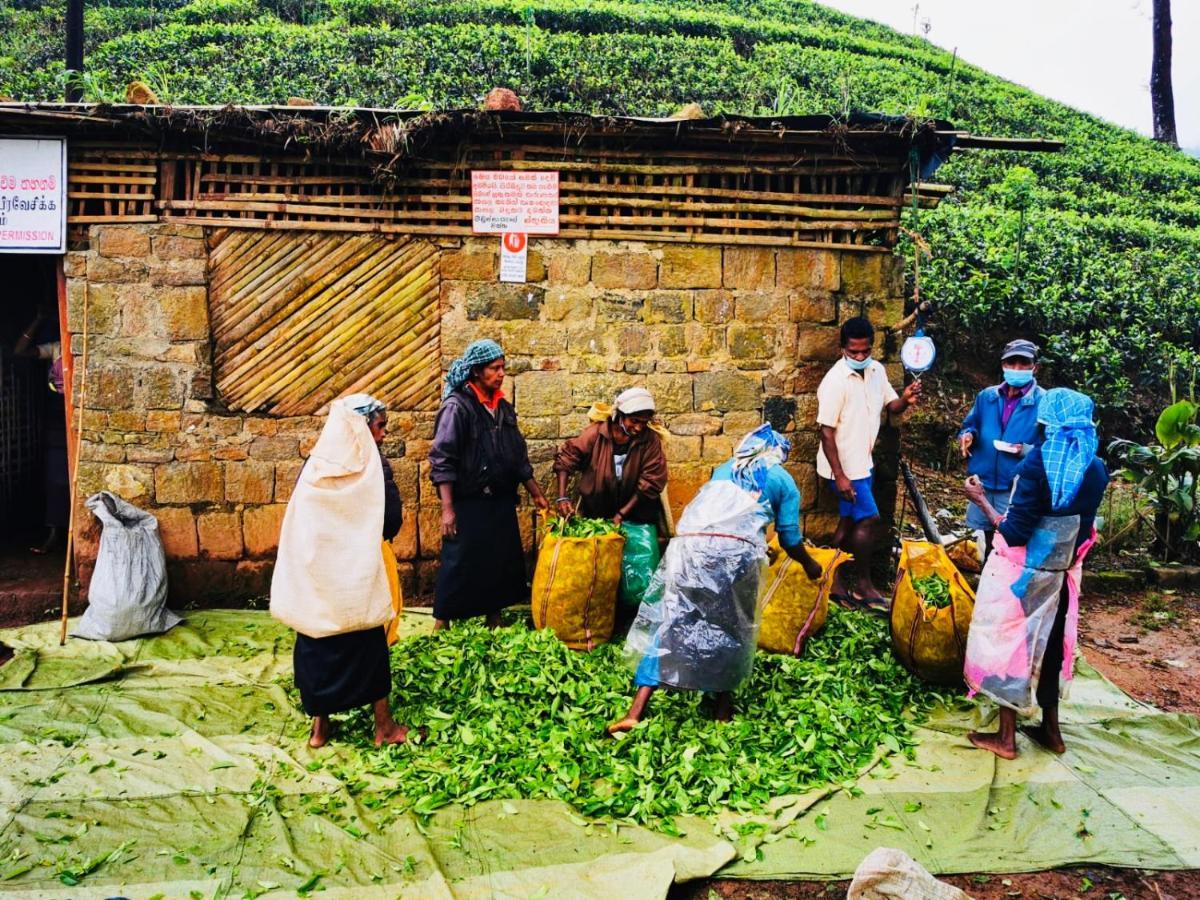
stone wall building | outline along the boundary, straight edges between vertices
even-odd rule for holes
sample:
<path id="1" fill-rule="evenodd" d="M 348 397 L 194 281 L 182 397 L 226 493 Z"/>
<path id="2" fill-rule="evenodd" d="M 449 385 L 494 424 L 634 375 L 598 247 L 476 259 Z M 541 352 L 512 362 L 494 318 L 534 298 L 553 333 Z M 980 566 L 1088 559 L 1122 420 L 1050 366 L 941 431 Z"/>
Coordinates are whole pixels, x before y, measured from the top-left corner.
<path id="1" fill-rule="evenodd" d="M 585 426 L 587 408 L 636 383 L 651 389 L 669 432 L 670 499 L 676 515 L 741 436 L 767 417 L 793 434 L 792 470 L 803 492 L 805 531 L 819 539 L 833 531 L 830 497 L 816 482 L 815 389 L 838 350 L 837 325 L 851 315 L 866 314 L 879 326 L 895 326 L 905 313 L 901 261 L 891 253 L 909 180 L 911 154 L 928 161 L 949 147 L 946 127 L 878 119 L 853 127 L 824 120 L 653 122 L 526 114 L 461 114 L 452 125 L 383 124 L 361 117 L 353 152 L 340 134 L 296 157 L 295 135 L 329 122 L 329 111 L 189 113 L 110 107 L 103 125 L 127 142 L 96 141 L 98 111 L 65 129 L 57 119 L 7 116 L 0 105 L 0 133 L 56 125 L 70 139 L 72 179 L 98 171 L 110 180 L 104 196 L 85 197 L 94 181 L 71 184 L 72 248 L 62 261 L 63 324 L 72 376 L 70 427 L 81 427 L 77 496 L 107 489 L 155 513 L 160 523 L 175 598 L 215 600 L 266 594 L 282 515 L 303 460 L 316 440 L 329 399 L 352 390 L 376 390 L 390 402 L 390 435 L 386 444 L 404 501 L 404 527 L 394 542 L 407 597 L 429 595 L 440 549 L 440 513 L 426 462 L 444 367 L 476 337 L 496 337 L 508 351 L 509 386 L 540 480 L 547 485 L 555 446 Z M 470 231 L 469 170 L 522 167 L 560 167 L 561 232 L 531 239 L 526 284 L 498 282 L 499 239 Z M 98 530 L 83 513 L 76 519 L 77 559 L 85 581 L 96 553 Z M 897 385 L 903 375 L 881 327 L 879 348 Z M 583 123 L 593 138 L 564 151 L 563 138 Z M 883 441 L 879 471 L 893 472 L 895 442 Z M 894 497 L 894 474 L 882 487 L 885 509 Z M 529 541 L 532 515 L 519 517 Z M 124 189 L 137 199 L 111 202 Z"/>

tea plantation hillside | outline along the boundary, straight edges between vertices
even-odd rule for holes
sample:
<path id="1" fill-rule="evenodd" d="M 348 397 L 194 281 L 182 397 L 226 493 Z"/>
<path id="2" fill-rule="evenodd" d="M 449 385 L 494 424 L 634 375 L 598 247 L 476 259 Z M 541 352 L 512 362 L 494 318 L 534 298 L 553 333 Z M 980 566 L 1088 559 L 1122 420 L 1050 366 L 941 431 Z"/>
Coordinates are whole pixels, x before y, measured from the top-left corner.
<path id="1" fill-rule="evenodd" d="M 86 93 L 93 99 L 121 99 L 128 80 L 142 78 L 166 101 L 183 103 L 282 102 L 294 94 L 330 104 L 456 107 L 475 105 L 493 85 L 512 86 L 531 108 L 638 114 L 667 114 L 685 102 L 699 102 L 707 113 L 803 114 L 868 110 L 945 118 L 978 134 L 1060 137 L 1069 145 L 1061 155 L 978 152 L 959 155 L 937 175 L 959 190 L 936 211 L 910 212 L 908 224 L 931 241 L 935 259 L 923 269 L 924 292 L 940 301 L 944 339 L 969 352 L 1017 332 L 1038 335 L 1056 364 L 1056 377 L 1092 392 L 1115 421 L 1150 406 L 1130 401 L 1162 389 L 1172 360 L 1187 371 L 1200 357 L 1200 162 L 999 79 L 921 40 L 800 0 L 223 0 L 115 0 L 105 7 L 89 2 Z M 62 1 L 15 0 L 0 12 L 0 93 L 27 100 L 62 97 Z"/>

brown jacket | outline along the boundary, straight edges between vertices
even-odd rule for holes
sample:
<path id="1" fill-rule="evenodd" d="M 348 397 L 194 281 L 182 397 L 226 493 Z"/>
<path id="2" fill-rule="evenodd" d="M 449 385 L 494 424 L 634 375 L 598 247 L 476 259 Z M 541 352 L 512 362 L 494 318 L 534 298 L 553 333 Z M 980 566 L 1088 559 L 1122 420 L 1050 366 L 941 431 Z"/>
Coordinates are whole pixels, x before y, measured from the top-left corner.
<path id="1" fill-rule="evenodd" d="M 617 482 L 613 458 L 614 446 L 611 435 L 612 420 L 588 425 L 580 435 L 565 442 L 556 454 L 554 472 L 580 473 L 579 489 L 582 499 L 580 511 L 585 516 L 611 518 L 636 494 L 639 500 L 626 518 L 632 523 L 653 524 L 658 522 L 660 509 L 659 498 L 667 483 L 668 469 L 661 437 L 649 429 L 630 443 L 621 481 Z"/>

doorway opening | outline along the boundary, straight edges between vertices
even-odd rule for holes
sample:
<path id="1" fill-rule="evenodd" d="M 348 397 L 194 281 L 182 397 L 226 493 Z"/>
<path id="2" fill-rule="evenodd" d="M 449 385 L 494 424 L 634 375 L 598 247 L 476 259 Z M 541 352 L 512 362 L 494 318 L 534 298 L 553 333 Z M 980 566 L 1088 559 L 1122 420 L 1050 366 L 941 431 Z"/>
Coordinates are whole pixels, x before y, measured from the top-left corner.
<path id="1" fill-rule="evenodd" d="M 64 402 L 58 296 L 58 257 L 45 255 L 0 254 L 0 626 L 26 624 L 52 615 L 61 593 L 69 512 L 66 411 Z"/>

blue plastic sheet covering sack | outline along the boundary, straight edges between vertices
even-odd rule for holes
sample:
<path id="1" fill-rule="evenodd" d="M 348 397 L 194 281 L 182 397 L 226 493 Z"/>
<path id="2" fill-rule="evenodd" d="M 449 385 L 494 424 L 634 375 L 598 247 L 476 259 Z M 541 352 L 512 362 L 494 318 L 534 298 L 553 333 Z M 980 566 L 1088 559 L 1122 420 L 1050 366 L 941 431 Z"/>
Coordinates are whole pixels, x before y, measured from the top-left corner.
<path id="1" fill-rule="evenodd" d="M 639 685 L 657 685 L 712 692 L 733 691 L 750 675 L 756 643 L 759 590 L 765 575 L 767 554 L 764 534 L 769 519 L 756 498 L 729 480 L 705 484 L 680 517 L 676 534 L 657 568 L 627 638 L 625 652 Z"/>

